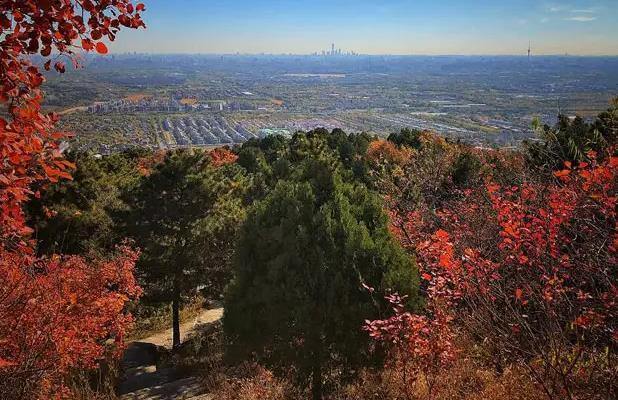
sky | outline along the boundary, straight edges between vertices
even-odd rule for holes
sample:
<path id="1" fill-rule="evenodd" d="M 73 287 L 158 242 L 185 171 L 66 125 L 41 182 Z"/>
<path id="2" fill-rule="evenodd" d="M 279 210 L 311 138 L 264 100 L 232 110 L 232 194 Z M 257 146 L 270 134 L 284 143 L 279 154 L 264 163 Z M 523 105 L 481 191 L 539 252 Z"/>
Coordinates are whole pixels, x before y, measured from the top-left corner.
<path id="1" fill-rule="evenodd" d="M 140 32 L 129 30 L 122 32 L 111 48 L 113 52 L 168 53 L 280 53 L 308 54 L 328 49 L 334 41 L 336 48 L 363 54 L 455 54 L 478 55 L 526 54 L 530 40 L 533 54 L 618 55 L 618 0 L 583 0 L 561 1 L 525 0 L 138 0 L 146 4 L 146 10 L 143 14 L 148 29 Z"/>

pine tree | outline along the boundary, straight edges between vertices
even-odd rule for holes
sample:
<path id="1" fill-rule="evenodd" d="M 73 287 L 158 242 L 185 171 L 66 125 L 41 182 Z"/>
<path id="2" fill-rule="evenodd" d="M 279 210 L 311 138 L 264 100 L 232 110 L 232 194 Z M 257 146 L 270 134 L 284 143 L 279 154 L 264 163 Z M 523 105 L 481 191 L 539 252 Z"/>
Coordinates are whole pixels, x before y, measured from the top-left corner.
<path id="1" fill-rule="evenodd" d="M 364 320 L 376 317 L 379 313 L 381 295 L 373 294 L 364 287 L 376 288 L 378 292 L 390 288 L 411 296 L 412 302 L 417 300 L 418 277 L 414 263 L 394 241 L 389 232 L 387 220 L 381 201 L 364 186 L 345 182 L 330 161 L 309 157 L 298 165 L 290 179 L 280 182 L 269 195 L 255 206 L 241 230 L 234 265 L 234 278 L 226 294 L 224 328 L 230 342 L 229 355 L 243 357 L 254 352 L 262 362 L 279 371 L 292 367 L 303 384 L 311 381 L 313 399 L 321 399 L 323 392 L 323 381 L 327 372 L 338 368 L 345 374 L 370 359 L 367 350 L 367 336 L 361 329 Z"/>
<path id="2" fill-rule="evenodd" d="M 127 228 L 143 252 L 138 265 L 138 271 L 144 284 L 146 295 L 152 300 L 172 303 L 173 325 L 173 347 L 180 345 L 180 303 L 200 287 L 205 287 L 211 296 L 220 293 L 229 276 L 228 262 L 232 251 L 237 227 L 244 216 L 243 193 L 247 188 L 241 168 L 234 164 L 217 165 L 201 152 L 179 151 L 169 153 L 164 160 L 127 199 L 131 208 Z"/>

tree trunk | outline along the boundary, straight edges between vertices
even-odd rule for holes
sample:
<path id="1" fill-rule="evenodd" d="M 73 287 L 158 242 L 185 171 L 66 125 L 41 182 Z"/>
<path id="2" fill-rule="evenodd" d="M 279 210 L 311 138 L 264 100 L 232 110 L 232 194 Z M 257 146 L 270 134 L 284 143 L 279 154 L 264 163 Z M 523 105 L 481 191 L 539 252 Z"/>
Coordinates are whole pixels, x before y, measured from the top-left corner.
<path id="1" fill-rule="evenodd" d="M 312 400 L 322 400 L 322 390 L 323 392 L 322 383 L 322 374 L 321 361 L 318 352 L 318 354 L 314 356 L 314 362 L 312 374 Z"/>
<path id="2" fill-rule="evenodd" d="M 181 343 L 180 338 L 180 317 L 179 313 L 180 303 L 180 281 L 176 275 L 174 279 L 173 298 L 172 302 L 173 324 L 173 350 L 179 347 Z"/>

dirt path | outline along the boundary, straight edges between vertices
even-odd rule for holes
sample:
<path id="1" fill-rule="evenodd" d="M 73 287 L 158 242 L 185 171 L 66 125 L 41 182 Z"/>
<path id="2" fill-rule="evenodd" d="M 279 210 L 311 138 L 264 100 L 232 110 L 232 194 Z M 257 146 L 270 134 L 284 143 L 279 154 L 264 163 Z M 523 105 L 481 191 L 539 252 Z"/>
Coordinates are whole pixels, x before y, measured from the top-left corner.
<path id="1" fill-rule="evenodd" d="M 208 395 L 203 394 L 202 386 L 196 377 L 183 377 L 173 368 L 157 368 L 157 347 L 164 347 L 171 350 L 172 344 L 172 328 L 130 343 L 126 350 L 121 363 L 124 374 L 124 378 L 120 384 L 118 390 L 121 400 L 204 400 L 209 399 Z M 218 321 L 223 316 L 223 308 L 210 310 L 205 310 L 192 320 L 180 325 L 181 341 L 183 341 L 192 334 L 198 326 Z"/>
<path id="2" fill-rule="evenodd" d="M 218 321 L 223 316 L 223 309 L 219 307 L 219 309 L 205 310 L 193 319 L 180 325 L 181 338 L 181 342 L 184 342 L 187 337 L 193 332 L 197 326 Z M 161 346 L 171 350 L 172 347 L 172 328 L 142 339 L 137 340 L 137 342 L 142 342 L 154 344 L 156 346 Z"/>

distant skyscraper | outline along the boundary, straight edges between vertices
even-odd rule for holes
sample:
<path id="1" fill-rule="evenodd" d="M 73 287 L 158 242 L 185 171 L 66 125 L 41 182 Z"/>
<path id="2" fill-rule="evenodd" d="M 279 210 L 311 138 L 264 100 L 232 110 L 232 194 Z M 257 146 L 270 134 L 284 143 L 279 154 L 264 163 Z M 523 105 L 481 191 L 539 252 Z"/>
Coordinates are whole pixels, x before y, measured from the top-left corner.
<path id="1" fill-rule="evenodd" d="M 529 40 L 528 55 L 528 60 L 530 60 L 531 54 L 531 43 Z"/>
<path id="2" fill-rule="evenodd" d="M 332 43 L 331 50 L 331 55 L 335 55 L 335 45 L 336 44 Z"/>

